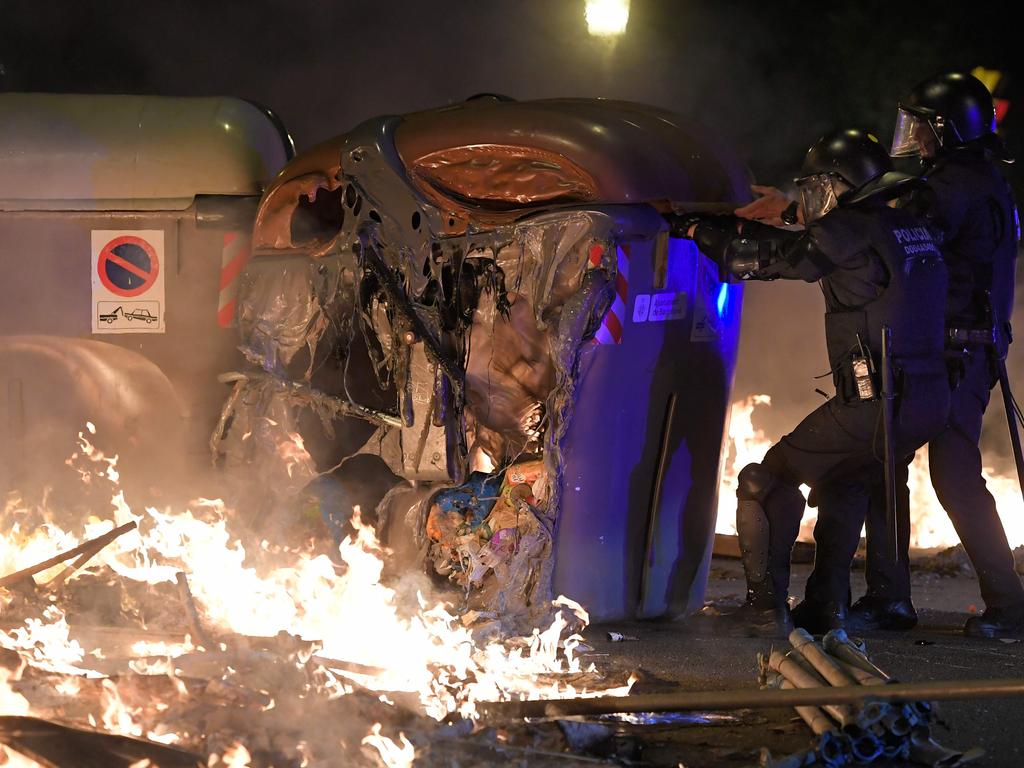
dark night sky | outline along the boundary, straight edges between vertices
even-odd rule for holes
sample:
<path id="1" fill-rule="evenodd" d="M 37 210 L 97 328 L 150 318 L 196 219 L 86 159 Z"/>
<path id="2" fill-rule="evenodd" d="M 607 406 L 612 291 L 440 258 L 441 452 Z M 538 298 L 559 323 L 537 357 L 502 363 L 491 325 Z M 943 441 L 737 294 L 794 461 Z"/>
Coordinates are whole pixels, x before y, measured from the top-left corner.
<path id="1" fill-rule="evenodd" d="M 939 70 L 983 66 L 1020 72 L 1015 53 L 1019 31 L 1008 14 L 1009 3 L 815 3 L 784 0 L 760 3 L 633 0 L 627 33 L 613 46 L 587 36 L 582 0 L 503 0 L 391 2 L 379 0 L 148 2 L 141 0 L 31 2 L 0 0 L 0 90 L 145 93 L 183 95 L 236 95 L 264 103 L 278 112 L 301 150 L 373 116 L 432 107 L 488 90 L 524 99 L 558 96 L 607 96 L 655 104 L 696 119 L 730 139 L 760 181 L 775 184 L 789 180 L 810 143 L 832 125 L 857 124 L 876 130 L 885 142 L 891 136 L 896 100 L 919 80 Z M 784 406 L 767 426 L 776 433 L 819 400 L 810 377 L 824 369 L 819 293 L 807 285 L 759 285 L 748 288 L 743 354 L 736 392 L 768 391 Z M 1024 105 L 1012 106 L 1005 127 L 1011 148 L 1023 157 Z M 814 336 L 800 339 L 810 326 Z"/>
<path id="2" fill-rule="evenodd" d="M 587 35 L 582 0 L 508 0 L 389 2 L 378 0 L 149 2 L 142 0 L 46 3 L 0 0 L 0 89 L 198 95 L 234 94 L 265 103 L 280 114 L 300 148 L 341 132 L 368 117 L 436 106 L 482 91 L 502 92 L 521 99 L 555 96 L 607 96 L 653 103 L 698 119 L 731 138 L 761 179 L 786 178 L 810 141 L 833 123 L 858 123 L 890 134 L 895 101 L 916 81 L 940 68 L 977 66 L 1012 68 L 1016 29 L 996 3 L 987 15 L 984 3 L 934 3 L 883 3 L 834 3 L 835 10 L 809 12 L 814 4 L 789 0 L 761 3 L 633 0 L 628 32 L 613 48 Z"/>

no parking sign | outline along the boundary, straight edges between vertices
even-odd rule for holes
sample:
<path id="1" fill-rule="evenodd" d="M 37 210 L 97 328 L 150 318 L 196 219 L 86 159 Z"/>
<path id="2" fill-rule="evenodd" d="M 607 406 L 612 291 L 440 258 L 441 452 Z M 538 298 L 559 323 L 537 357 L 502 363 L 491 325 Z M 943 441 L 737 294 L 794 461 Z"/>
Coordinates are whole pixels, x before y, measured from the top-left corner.
<path id="1" fill-rule="evenodd" d="M 91 234 L 92 316 L 92 333 L 161 333 L 165 332 L 164 257 L 164 234 L 162 230 L 121 231 L 117 230 L 93 230 Z"/>

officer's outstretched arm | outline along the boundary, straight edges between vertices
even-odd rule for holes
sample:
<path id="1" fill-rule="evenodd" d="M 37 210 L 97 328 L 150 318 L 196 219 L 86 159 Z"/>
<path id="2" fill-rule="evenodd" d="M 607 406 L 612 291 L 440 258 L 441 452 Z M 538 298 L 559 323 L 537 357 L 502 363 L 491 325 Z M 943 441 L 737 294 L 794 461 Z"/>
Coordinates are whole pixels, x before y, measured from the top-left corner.
<path id="1" fill-rule="evenodd" d="M 794 279 L 814 282 L 833 271 L 836 266 L 819 249 L 810 231 L 795 232 L 733 217 L 702 217 L 690 217 L 685 226 L 673 227 L 674 235 L 691 237 L 703 253 L 731 273 L 743 279 L 771 280 L 778 279 Z"/>

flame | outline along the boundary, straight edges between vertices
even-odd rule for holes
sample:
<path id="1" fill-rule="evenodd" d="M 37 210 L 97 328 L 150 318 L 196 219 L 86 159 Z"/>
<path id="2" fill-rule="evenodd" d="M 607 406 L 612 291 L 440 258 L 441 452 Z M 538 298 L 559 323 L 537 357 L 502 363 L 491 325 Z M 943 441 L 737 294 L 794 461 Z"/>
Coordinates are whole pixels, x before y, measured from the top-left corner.
<path id="1" fill-rule="evenodd" d="M 414 692 L 424 713 L 439 720 L 453 714 L 475 719 L 477 701 L 627 695 L 633 683 L 581 691 L 563 678 L 596 669 L 584 666 L 576 652 L 583 638 L 571 629 L 590 620 L 582 606 L 563 596 L 552 602 L 553 622 L 517 642 L 478 642 L 451 606 L 419 593 L 415 605 L 402 605 L 394 589 L 381 581 L 385 551 L 356 508 L 352 518 L 353 533 L 340 544 L 335 558 L 240 540 L 228 527 L 233 512 L 221 500 L 197 499 L 185 509 L 132 509 L 118 485 L 117 457 L 107 458 L 81 432 L 71 466 L 90 484 L 109 483 L 111 510 L 84 521 L 78 534 L 51 521 L 25 532 L 15 523 L 0 541 L 0 564 L 6 573 L 23 569 L 133 520 L 138 526 L 113 541 L 68 580 L 106 567 L 123 579 L 148 584 L 172 583 L 184 571 L 204 623 L 215 632 L 270 637 L 283 632 L 320 646 L 299 662 L 315 664 L 326 681 L 316 692 L 332 698 L 347 694 L 356 686 L 381 693 L 381 701 L 388 703 L 387 692 Z M 39 617 L 0 635 L 0 645 L 18 653 L 26 664 L 66 677 L 54 684 L 61 695 L 74 696 L 83 677 L 106 677 L 90 667 L 91 659 L 103 658 L 102 648 L 87 652 L 73 636 L 65 614 L 50 604 Z M 127 705 L 113 680 L 102 679 L 102 711 L 88 717 L 93 725 L 112 732 L 171 744 L 180 741 L 178 733 L 143 726 L 143 709 Z M 188 693 L 175 673 L 174 659 L 196 649 L 188 638 L 184 643 L 143 641 L 132 644 L 129 668 L 138 674 L 169 675 L 182 697 Z M 416 750 L 401 733 L 398 743 L 381 735 L 378 726 L 363 742 L 376 748 L 387 765 L 411 765 Z M 216 765 L 247 766 L 251 756 L 239 743 L 217 758 Z M 28 518 L 15 497 L 4 510 L 8 519 Z M 295 441 L 296 454 L 305 449 Z"/>
<path id="2" fill-rule="evenodd" d="M 0 716 L 26 716 L 31 714 L 31 708 L 27 699 L 13 689 L 11 683 L 20 679 L 22 669 L 12 671 L 0 666 Z M 0 764 L 6 768 L 43 768 L 36 762 L 6 746 L 0 745 Z"/>
<path id="3" fill-rule="evenodd" d="M 363 738 L 362 743 L 374 747 L 379 753 L 381 761 L 388 768 L 410 768 L 414 765 L 415 749 L 412 743 L 400 731 L 399 736 L 400 745 L 388 737 L 381 735 L 381 723 L 374 723 L 370 734 Z"/>
<path id="4" fill-rule="evenodd" d="M 96 676 L 90 669 L 80 666 L 86 654 L 79 642 L 70 638 L 70 629 L 64 614 L 57 606 L 48 606 L 43 612 L 43 620 L 35 618 L 27 619 L 24 626 L 15 628 L 9 632 L 0 631 L 0 646 L 18 652 L 24 661 L 36 668 L 46 671 L 73 675 Z"/>
<path id="5" fill-rule="evenodd" d="M 730 412 L 729 441 L 723 456 L 723 467 L 719 493 L 716 533 L 735 534 L 736 490 L 738 472 L 749 463 L 760 461 L 774 441 L 753 423 L 753 415 L 758 408 L 771 406 L 770 396 L 757 394 L 733 403 Z M 911 546 L 917 548 L 950 547 L 960 542 L 955 529 L 936 497 L 930 481 L 927 450 L 919 450 L 910 466 L 908 484 L 911 501 Z M 998 473 L 990 467 L 985 467 L 982 473 L 989 490 L 995 498 L 1000 517 L 1011 547 L 1024 545 L 1024 503 L 1017 478 Z M 807 507 L 801 527 L 801 539 L 810 540 L 817 511 Z M 807 487 L 802 486 L 806 496 Z"/>
<path id="6" fill-rule="evenodd" d="M 716 533 L 731 535 L 735 535 L 736 494 L 739 471 L 749 463 L 759 462 L 772 443 L 763 431 L 754 427 L 752 418 L 754 410 L 760 406 L 770 406 L 771 399 L 769 395 L 757 394 L 740 401 L 732 403 L 730 410 L 728 442 L 722 458 L 723 467 L 719 488 Z"/>
<path id="7" fill-rule="evenodd" d="M 0 715 L 9 716 L 25 716 L 30 714 L 30 707 L 29 702 L 12 688 L 11 683 L 20 679 L 20 674 L 0 666 Z"/>
<path id="8" fill-rule="evenodd" d="M 222 756 L 213 754 L 208 761 L 208 766 L 220 768 L 248 768 L 251 764 L 251 756 L 249 752 L 241 742 L 236 742 L 227 748 Z"/>
<path id="9" fill-rule="evenodd" d="M 7 747 L 0 745 L 0 764 L 7 768 L 44 768 L 39 763 Z"/>

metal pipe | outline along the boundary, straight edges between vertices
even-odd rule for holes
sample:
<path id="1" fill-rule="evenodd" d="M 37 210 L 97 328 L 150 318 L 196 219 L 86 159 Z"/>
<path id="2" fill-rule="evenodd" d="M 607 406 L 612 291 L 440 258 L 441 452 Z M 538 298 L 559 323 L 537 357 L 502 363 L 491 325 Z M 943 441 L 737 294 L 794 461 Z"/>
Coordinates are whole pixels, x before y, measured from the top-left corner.
<path id="1" fill-rule="evenodd" d="M 904 715 L 901 710 L 892 710 L 885 715 L 882 719 L 883 724 L 888 731 L 896 736 L 902 737 L 908 735 L 913 727 L 911 722 Z"/>
<path id="2" fill-rule="evenodd" d="M 980 756 L 980 750 L 971 750 L 965 753 L 950 749 L 934 741 L 932 737 L 928 726 L 916 726 L 910 733 L 909 758 L 914 762 L 937 767 L 957 765 Z"/>
<path id="3" fill-rule="evenodd" d="M 855 760 L 865 764 L 873 761 L 882 754 L 882 746 L 880 740 L 872 733 L 857 726 L 844 727 L 844 734 L 849 740 L 850 751 Z"/>
<path id="4" fill-rule="evenodd" d="M 794 707 L 797 713 L 817 736 L 825 732 L 838 730 L 836 725 L 819 707 Z M 775 671 L 771 671 L 764 675 L 765 682 L 763 687 L 775 689 L 784 689 L 788 690 L 796 688 L 794 684 Z"/>
<path id="5" fill-rule="evenodd" d="M 813 637 L 803 628 L 796 628 L 789 634 L 789 641 L 798 652 L 803 655 L 819 674 L 833 686 L 847 686 L 856 684 L 855 680 L 841 669 L 836 661 L 826 654 L 824 650 L 815 642 Z"/>
<path id="6" fill-rule="evenodd" d="M 850 740 L 844 734 L 830 732 L 819 739 L 817 750 L 819 756 L 826 768 L 830 768 L 848 765 L 851 757 Z"/>
<path id="7" fill-rule="evenodd" d="M 858 684 L 867 686 L 880 685 L 884 685 L 886 681 L 860 668 L 840 659 L 835 659 L 840 668 Z"/>
<path id="8" fill-rule="evenodd" d="M 774 650 L 769 657 L 769 669 L 777 672 L 799 689 L 814 689 L 828 687 L 817 675 L 807 671 L 795 659 Z M 826 704 L 821 708 L 844 726 L 853 722 L 854 714 L 850 707 L 830 704 Z"/>
<path id="9" fill-rule="evenodd" d="M 866 702 L 860 708 L 857 715 L 857 721 L 859 726 L 863 728 L 868 728 L 880 722 L 886 715 L 890 711 L 891 707 L 888 703 L 879 701 L 872 700 Z"/>
<path id="10" fill-rule="evenodd" d="M 824 649 L 831 655 L 842 661 L 859 668 L 887 682 L 891 681 L 891 677 L 868 658 L 862 647 L 857 645 L 843 629 L 834 629 L 825 635 L 822 642 Z"/>
<path id="11" fill-rule="evenodd" d="M 826 681 L 822 678 L 814 667 L 800 652 L 795 649 L 792 649 L 784 654 L 786 658 L 790 659 L 817 679 L 821 679 L 823 685 Z"/>
<path id="12" fill-rule="evenodd" d="M 798 706 L 794 708 L 796 712 L 810 728 L 815 735 L 820 735 L 828 731 L 833 731 L 837 730 L 836 724 L 827 716 L 821 708 L 812 706 Z M 795 689 L 795 685 L 787 680 L 783 679 L 780 685 L 781 690 L 788 690 Z"/>
<path id="13" fill-rule="evenodd" d="M 478 710 L 481 719 L 490 720 L 533 718 L 556 719 L 575 716 L 622 713 L 781 708 L 801 706 L 860 705 L 867 701 L 968 700 L 987 698 L 1024 697 L 1024 678 L 895 683 L 884 686 L 863 686 L 823 687 L 793 690 L 761 690 L 753 688 L 711 691 L 703 690 L 616 697 L 612 696 L 555 700 L 512 701 L 480 703 Z"/>
<path id="14" fill-rule="evenodd" d="M 768 669 L 777 673 L 794 683 L 797 688 L 804 688 L 827 687 L 825 682 L 815 673 L 806 669 L 793 658 L 773 649 L 769 658 Z"/>

